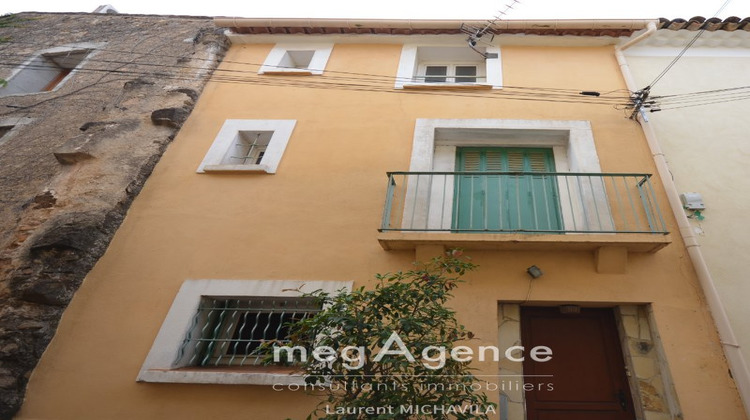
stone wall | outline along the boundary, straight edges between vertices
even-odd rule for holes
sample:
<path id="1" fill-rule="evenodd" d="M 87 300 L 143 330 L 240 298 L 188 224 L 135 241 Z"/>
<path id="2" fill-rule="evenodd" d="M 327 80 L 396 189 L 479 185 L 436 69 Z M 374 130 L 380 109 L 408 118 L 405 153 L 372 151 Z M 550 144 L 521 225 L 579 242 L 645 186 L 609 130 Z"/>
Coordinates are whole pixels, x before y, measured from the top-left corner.
<path id="1" fill-rule="evenodd" d="M 621 305 L 617 309 L 617 316 L 618 328 L 623 351 L 631 382 L 631 393 L 634 399 L 642 408 L 642 412 L 637 412 L 639 420 L 678 420 L 682 417 L 671 377 L 663 351 L 650 306 Z"/>
<path id="2" fill-rule="evenodd" d="M 71 13 L 59 14 L 24 13 L 12 27 L 0 28 L 0 78 L 9 79 L 20 65 L 41 51 L 74 44 L 96 44 L 94 52 L 54 91 L 0 97 L 0 149 L 0 418 L 11 418 L 20 405 L 27 379 L 55 332 L 59 318 L 84 277 L 101 256 L 135 196 L 194 105 L 207 79 L 226 51 L 226 40 L 210 18 Z"/>

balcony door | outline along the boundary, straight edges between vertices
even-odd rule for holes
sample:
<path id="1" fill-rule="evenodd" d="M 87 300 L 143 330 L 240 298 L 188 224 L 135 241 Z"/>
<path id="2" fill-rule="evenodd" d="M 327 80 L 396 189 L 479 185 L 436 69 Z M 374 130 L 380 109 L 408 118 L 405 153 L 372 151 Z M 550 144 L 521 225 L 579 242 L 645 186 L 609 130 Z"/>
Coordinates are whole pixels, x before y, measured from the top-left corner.
<path id="1" fill-rule="evenodd" d="M 457 231 L 474 232 L 529 232 L 552 233 L 562 230 L 556 181 L 555 177 L 546 173 L 555 172 L 553 153 L 550 148 L 457 147 L 456 166 L 457 172 L 473 172 L 469 174 L 460 174 L 456 176 L 454 193 L 453 229 Z"/>

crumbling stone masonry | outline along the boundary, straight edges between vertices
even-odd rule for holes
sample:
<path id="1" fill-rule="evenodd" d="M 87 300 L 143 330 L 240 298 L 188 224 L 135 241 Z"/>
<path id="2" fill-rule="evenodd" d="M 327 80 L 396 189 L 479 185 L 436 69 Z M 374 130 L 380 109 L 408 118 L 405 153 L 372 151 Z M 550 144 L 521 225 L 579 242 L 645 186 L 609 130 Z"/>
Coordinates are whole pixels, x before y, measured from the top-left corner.
<path id="1" fill-rule="evenodd" d="M 208 78 L 226 51 L 226 40 L 209 18 L 191 17 L 68 13 L 61 14 L 23 13 L 15 26 L 0 28 L 0 78 L 10 79 L 22 64 L 50 49 L 75 45 L 94 46 L 89 55 L 53 91 L 3 96 L 0 90 L 0 418 L 11 418 L 20 406 L 29 375 L 55 333 L 60 316 L 87 273 L 103 253 L 131 203 L 162 154 L 193 107 Z"/>

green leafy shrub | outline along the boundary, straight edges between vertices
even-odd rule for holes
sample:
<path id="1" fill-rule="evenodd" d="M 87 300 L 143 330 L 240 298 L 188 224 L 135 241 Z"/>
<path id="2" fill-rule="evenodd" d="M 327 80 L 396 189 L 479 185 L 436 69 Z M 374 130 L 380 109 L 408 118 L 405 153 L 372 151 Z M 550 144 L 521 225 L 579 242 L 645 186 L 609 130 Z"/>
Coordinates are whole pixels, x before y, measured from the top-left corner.
<path id="1" fill-rule="evenodd" d="M 364 288 L 332 295 L 319 291 L 308 295 L 320 300 L 323 310 L 313 317 L 298 322 L 291 326 L 289 346 L 303 346 L 309 355 L 317 348 L 331 348 L 320 357 L 297 361 L 306 376 L 306 382 L 324 396 L 322 402 L 308 418 L 343 419 L 438 418 L 487 419 L 486 407 L 493 413 L 495 405 L 488 402 L 468 362 L 455 361 L 449 354 L 459 342 L 473 338 L 473 334 L 457 322 L 454 311 L 446 306 L 464 274 L 476 268 L 458 249 L 425 263 L 415 263 L 414 270 L 376 276 L 378 282 L 371 291 Z"/>

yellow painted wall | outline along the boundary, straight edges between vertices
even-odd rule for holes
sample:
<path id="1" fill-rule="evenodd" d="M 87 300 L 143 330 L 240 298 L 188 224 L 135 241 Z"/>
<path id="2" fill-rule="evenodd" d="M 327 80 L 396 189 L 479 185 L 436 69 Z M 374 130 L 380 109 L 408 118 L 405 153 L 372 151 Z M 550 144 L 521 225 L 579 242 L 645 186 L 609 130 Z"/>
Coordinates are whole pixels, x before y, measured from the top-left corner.
<path id="1" fill-rule="evenodd" d="M 387 44 L 336 44 L 323 77 L 298 78 L 258 77 L 254 67 L 237 63 L 262 63 L 272 44 L 232 46 L 222 69 L 251 70 L 245 77 L 273 85 L 246 83 L 209 83 L 191 116 L 138 196 L 104 257 L 91 272 L 64 315 L 57 334 L 31 378 L 20 419 L 265 418 L 304 418 L 316 402 L 300 393 L 274 392 L 269 387 L 135 383 L 135 379 L 178 289 L 185 279 L 249 279 L 354 280 L 356 285 L 371 285 L 374 273 L 408 269 L 415 253 L 384 251 L 375 240 L 385 197 L 386 171 L 408 169 L 416 118 L 476 118 L 590 120 L 602 168 L 606 172 L 655 172 L 639 126 L 611 106 L 488 99 L 446 93 L 408 94 L 394 91 L 389 80 L 377 91 L 283 87 L 286 83 L 334 82 L 336 71 L 395 76 L 401 47 Z M 497 344 L 497 301 L 523 302 L 531 284 L 525 268 L 536 263 L 546 274 L 534 283 L 528 302 L 540 304 L 573 303 L 589 304 L 652 303 L 685 419 L 743 419 L 742 409 L 722 355 L 717 336 L 682 244 L 676 235 L 672 244 L 655 254 L 630 254 L 627 274 L 597 274 L 591 252 L 468 252 L 480 267 L 458 291 L 453 305 L 461 321 L 480 338 L 476 345 Z M 506 46 L 502 52 L 505 85 L 584 89 L 611 91 L 624 88 L 611 47 L 569 48 Z M 244 119 L 294 119 L 298 121 L 276 175 L 196 174 L 195 170 L 226 118 Z M 482 372 L 497 373 L 496 363 L 484 363 Z M 668 219 L 669 229 L 677 235 L 674 220 Z"/>

